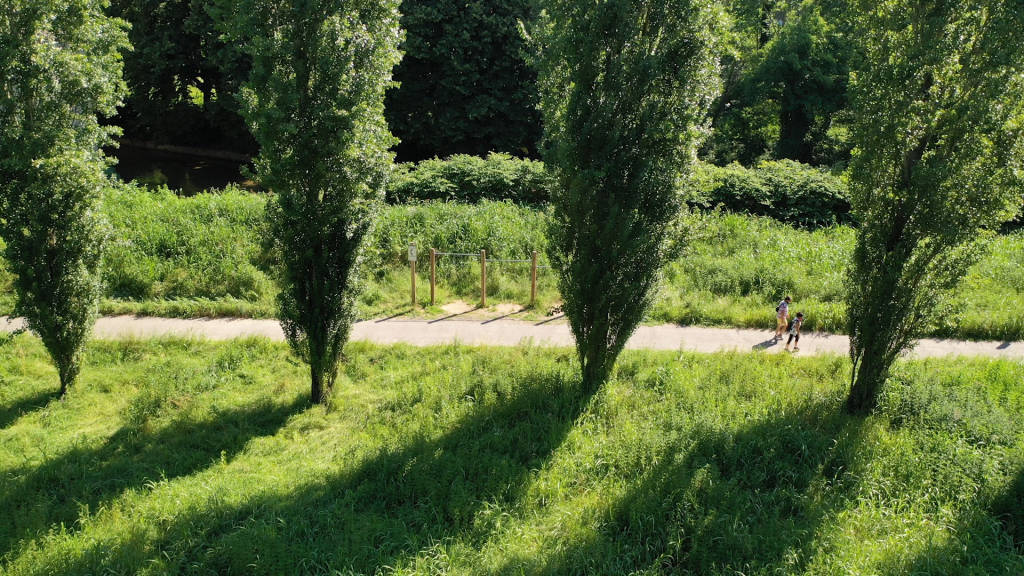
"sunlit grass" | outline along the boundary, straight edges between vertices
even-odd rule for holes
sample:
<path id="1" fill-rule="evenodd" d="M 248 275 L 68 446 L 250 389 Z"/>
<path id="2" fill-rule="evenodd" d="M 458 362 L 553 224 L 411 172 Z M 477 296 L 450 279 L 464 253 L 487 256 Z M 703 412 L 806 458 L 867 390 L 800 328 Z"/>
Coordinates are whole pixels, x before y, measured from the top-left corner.
<path id="1" fill-rule="evenodd" d="M 861 420 L 841 413 L 848 363 L 842 357 L 626 352 L 611 382 L 592 398 L 579 393 L 572 351 L 562 349 L 351 346 L 329 408 L 309 406 L 306 374 L 284 345 L 255 340 L 215 343 L 170 340 L 93 343 L 80 384 L 64 402 L 53 399 L 57 380 L 38 341 L 23 335 L 0 350 L 0 568 L 8 574 L 669 574 L 1015 574 L 1024 571 L 1024 363 L 992 360 L 928 360 L 900 364 L 876 415 Z"/>

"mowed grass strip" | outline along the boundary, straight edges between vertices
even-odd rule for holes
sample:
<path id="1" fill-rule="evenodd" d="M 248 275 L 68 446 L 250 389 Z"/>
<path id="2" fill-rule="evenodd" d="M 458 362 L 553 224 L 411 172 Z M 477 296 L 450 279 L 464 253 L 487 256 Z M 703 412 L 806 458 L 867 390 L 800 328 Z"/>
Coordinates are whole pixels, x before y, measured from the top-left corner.
<path id="1" fill-rule="evenodd" d="M 863 420 L 841 414 L 849 364 L 841 357 L 796 358 L 782 355 L 626 352 L 611 382 L 592 398 L 580 395 L 572 351 L 529 348 L 422 348 L 351 345 L 330 406 L 310 406 L 305 372 L 283 345 L 255 339 L 221 343 L 169 340 L 93 343 L 80 384 L 64 402 L 53 399 L 56 378 L 38 341 L 23 335 L 0 349 L 0 571 L 10 574 L 848 574 L 1019 574 L 1024 567 L 1024 363 L 992 360 L 932 360 L 900 363 L 877 414 Z"/>

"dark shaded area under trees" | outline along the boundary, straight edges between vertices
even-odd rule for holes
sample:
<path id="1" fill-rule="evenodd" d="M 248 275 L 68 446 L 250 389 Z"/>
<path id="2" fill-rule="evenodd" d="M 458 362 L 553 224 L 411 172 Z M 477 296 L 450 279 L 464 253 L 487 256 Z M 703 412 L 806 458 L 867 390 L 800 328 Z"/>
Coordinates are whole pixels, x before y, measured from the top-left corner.
<path id="1" fill-rule="evenodd" d="M 398 85 L 387 93 L 386 114 L 392 133 L 400 139 L 396 160 L 406 162 L 462 154 L 483 156 L 492 151 L 536 159 L 541 130 L 535 72 L 528 62 L 527 47 L 518 25 L 534 21 L 544 0 L 473 0 L 467 3 L 450 0 L 404 0 L 401 7 L 405 57 L 394 73 Z M 789 159 L 818 166 L 843 166 L 848 158 L 847 79 L 852 56 L 846 3 L 835 0 L 733 0 L 727 3 L 734 20 L 726 39 L 732 50 L 723 58 L 723 95 L 711 109 L 713 133 L 700 154 L 707 161 L 721 166 L 735 161 L 747 165 L 770 159 Z M 254 154 L 258 148 L 238 113 L 237 91 L 251 67 L 248 59 L 217 30 L 216 20 L 224 0 L 113 0 L 110 12 L 130 22 L 133 51 L 125 54 L 125 76 L 131 93 L 114 121 L 124 129 L 126 139 Z"/>
<path id="2" fill-rule="evenodd" d="M 406 32 L 405 56 L 395 71 L 395 80 L 401 86 L 390 91 L 386 101 L 386 114 L 392 133 L 402 141 L 396 148 L 399 161 L 413 161 L 456 154 L 486 155 L 490 151 L 510 153 L 522 157 L 535 157 L 542 124 L 537 107 L 536 72 L 527 64 L 525 41 L 519 30 L 519 21 L 531 21 L 535 16 L 538 4 L 532 0 L 403 0 L 401 8 L 403 15 L 401 23 Z"/>
<path id="3" fill-rule="evenodd" d="M 213 149 L 225 149 L 249 154 L 256 152 L 256 145 L 239 113 L 237 92 L 249 73 L 249 59 L 237 48 L 224 39 L 216 24 L 217 0 L 112 0 L 109 13 L 131 23 L 129 36 L 133 49 L 124 54 L 124 76 L 130 92 L 114 121 L 122 128 L 126 139 Z"/>

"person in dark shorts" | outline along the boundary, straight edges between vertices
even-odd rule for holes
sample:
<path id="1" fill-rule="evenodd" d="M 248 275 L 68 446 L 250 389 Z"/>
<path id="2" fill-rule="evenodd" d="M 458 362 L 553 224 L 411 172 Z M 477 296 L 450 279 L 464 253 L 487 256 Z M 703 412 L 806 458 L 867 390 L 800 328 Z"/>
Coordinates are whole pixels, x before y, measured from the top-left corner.
<path id="1" fill-rule="evenodd" d="M 787 327 L 787 331 L 789 335 L 785 349 L 788 351 L 791 344 L 795 341 L 794 352 L 799 351 L 799 345 L 800 333 L 804 320 L 804 316 L 802 312 L 798 312 L 794 318 L 790 320 Z"/>

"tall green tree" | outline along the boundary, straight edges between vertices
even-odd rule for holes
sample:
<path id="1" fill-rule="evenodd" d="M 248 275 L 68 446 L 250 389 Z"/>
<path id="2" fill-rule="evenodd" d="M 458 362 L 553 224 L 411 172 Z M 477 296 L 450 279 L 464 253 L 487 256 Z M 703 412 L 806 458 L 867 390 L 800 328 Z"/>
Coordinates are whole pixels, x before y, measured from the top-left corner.
<path id="1" fill-rule="evenodd" d="M 402 0 L 402 25 L 406 32 L 404 59 L 395 71 L 395 78 L 401 85 L 388 93 L 386 112 L 392 131 L 402 140 L 396 149 L 402 161 L 416 161 L 437 156 L 468 154 L 483 156 L 492 151 L 526 156 L 535 154 L 541 133 L 541 126 L 537 105 L 536 74 L 527 62 L 527 53 L 518 23 L 535 19 L 535 0 Z"/>
<path id="2" fill-rule="evenodd" d="M 706 112 L 719 87 L 717 38 L 721 13 L 712 0 L 553 0 L 547 4 L 538 28 L 539 55 L 538 64 L 546 139 L 544 157 L 556 180 L 549 256 L 557 270 L 565 311 L 574 334 L 585 388 L 592 391 L 605 382 L 621 350 L 650 305 L 666 255 L 666 234 L 682 207 L 676 184 L 688 172 L 706 130 Z"/>
<path id="3" fill-rule="evenodd" d="M 109 184 L 104 174 L 109 163 L 102 150 L 116 130 L 102 125 L 100 120 L 113 114 L 123 92 L 121 50 L 128 48 L 124 22 L 104 16 L 104 0 L 11 0 L 0 13 L 0 228 L 6 243 L 6 256 L 15 274 L 16 314 L 25 318 L 30 329 L 38 334 L 58 369 L 61 396 L 73 385 L 80 370 L 83 346 L 91 333 L 101 292 L 100 267 L 105 231 L 98 209 L 102 189 Z"/>
<path id="4" fill-rule="evenodd" d="M 268 212 L 272 238 L 281 255 L 283 284 L 279 299 L 281 324 L 293 349 L 310 365 L 313 402 L 327 401 L 354 317 L 363 241 L 373 225 L 392 166 L 392 155 L 388 150 L 394 143 L 383 116 L 385 90 L 391 85 L 392 70 L 401 58 L 398 0 L 236 0 L 230 20 L 234 36 L 239 39 L 252 59 L 252 76 L 243 89 L 243 112 L 261 149 L 254 166 L 261 184 L 276 194 Z"/>
<path id="5" fill-rule="evenodd" d="M 859 35 L 866 59 L 853 78 L 855 154 L 849 171 L 852 207 L 860 223 L 850 274 L 848 305 L 853 367 L 848 409 L 855 412 L 871 410 L 893 363 L 933 317 L 948 290 L 954 288 L 978 253 L 978 238 L 1011 216 L 1021 204 L 1024 169 L 1024 19 L 1024 4 L 1018 0 L 971 0 L 949 1 L 893 0 L 875 2 L 861 1 L 862 25 Z"/>

